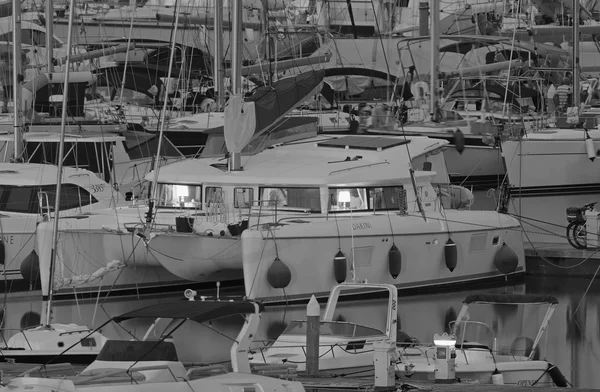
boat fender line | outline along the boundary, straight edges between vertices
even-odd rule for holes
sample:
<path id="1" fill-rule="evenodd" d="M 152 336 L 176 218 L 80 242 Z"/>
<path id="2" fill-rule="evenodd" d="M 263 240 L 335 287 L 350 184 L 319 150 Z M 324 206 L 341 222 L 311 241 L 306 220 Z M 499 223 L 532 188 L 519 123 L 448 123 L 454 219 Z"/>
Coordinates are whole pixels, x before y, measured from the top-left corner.
<path id="1" fill-rule="evenodd" d="M 590 136 L 587 129 L 585 131 L 585 142 L 586 150 L 588 158 L 593 163 L 596 157 L 596 150 L 594 145 L 594 141 Z"/>
<path id="2" fill-rule="evenodd" d="M 455 148 L 459 154 L 462 154 L 465 148 L 465 138 L 464 134 L 461 130 L 457 128 L 458 129 L 454 132 L 453 139 L 454 144 Z"/>
<path id="3" fill-rule="evenodd" d="M 457 266 L 458 253 L 457 255 L 457 247 L 453 240 L 449 238 L 446 243 L 444 247 L 444 254 L 446 266 L 452 273 Z"/>
<path id="4" fill-rule="evenodd" d="M 402 259 L 401 252 L 395 244 L 393 243 L 388 253 L 388 260 L 389 272 L 393 279 L 397 278 L 401 271 L 402 263 Z"/>
<path id="5" fill-rule="evenodd" d="M 27 281 L 32 284 L 36 283 L 40 281 L 40 277 L 39 258 L 35 250 L 32 250 L 30 254 L 23 260 L 20 266 L 20 271 L 23 278 Z"/>
<path id="6" fill-rule="evenodd" d="M 497 251 L 494 257 L 494 264 L 498 271 L 505 275 L 515 272 L 518 266 L 519 262 L 519 258 L 517 254 L 504 242 L 503 244 Z"/>
<path id="7" fill-rule="evenodd" d="M 504 385 L 504 381 L 503 374 L 496 368 L 492 374 L 492 384 L 495 385 Z"/>
<path id="8" fill-rule="evenodd" d="M 276 257 L 271 265 L 267 271 L 267 280 L 270 285 L 276 289 L 282 289 L 287 287 L 291 281 L 291 271 L 287 265 L 281 261 L 280 257 Z"/>
<path id="9" fill-rule="evenodd" d="M 558 367 L 550 363 L 548 363 L 548 367 L 547 371 L 551 377 L 552 380 L 554 384 L 558 387 L 566 387 L 570 386 L 569 383 Z"/>
<path id="10" fill-rule="evenodd" d="M 347 259 L 344 253 L 339 249 L 334 257 L 333 261 L 334 277 L 337 283 L 340 284 L 346 280 L 347 276 Z"/>

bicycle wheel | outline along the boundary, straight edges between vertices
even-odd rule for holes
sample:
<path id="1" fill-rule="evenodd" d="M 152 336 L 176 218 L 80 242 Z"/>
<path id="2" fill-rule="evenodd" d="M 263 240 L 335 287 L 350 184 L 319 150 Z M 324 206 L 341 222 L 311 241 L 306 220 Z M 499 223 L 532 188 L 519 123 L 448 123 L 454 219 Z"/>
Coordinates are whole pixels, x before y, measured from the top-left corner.
<path id="1" fill-rule="evenodd" d="M 574 226 L 578 225 L 578 221 L 573 221 L 568 224 L 568 225 L 566 229 L 566 237 L 570 245 L 574 248 L 579 249 L 579 245 L 575 242 L 572 236 L 573 234 L 573 230 Z"/>
<path id="2" fill-rule="evenodd" d="M 587 247 L 587 239 L 586 222 L 584 221 L 585 222 L 580 222 L 572 228 L 572 237 L 574 241 L 577 245 L 579 250 L 580 249 L 586 249 Z"/>

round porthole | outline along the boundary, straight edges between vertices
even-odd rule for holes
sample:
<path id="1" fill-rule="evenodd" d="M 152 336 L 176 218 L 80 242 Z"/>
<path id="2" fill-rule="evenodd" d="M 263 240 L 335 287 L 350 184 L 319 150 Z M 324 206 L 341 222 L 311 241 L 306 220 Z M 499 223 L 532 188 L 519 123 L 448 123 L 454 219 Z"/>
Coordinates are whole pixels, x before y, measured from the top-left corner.
<path id="1" fill-rule="evenodd" d="M 62 347 L 60 348 L 64 347 L 64 342 L 58 342 L 58 347 Z"/>

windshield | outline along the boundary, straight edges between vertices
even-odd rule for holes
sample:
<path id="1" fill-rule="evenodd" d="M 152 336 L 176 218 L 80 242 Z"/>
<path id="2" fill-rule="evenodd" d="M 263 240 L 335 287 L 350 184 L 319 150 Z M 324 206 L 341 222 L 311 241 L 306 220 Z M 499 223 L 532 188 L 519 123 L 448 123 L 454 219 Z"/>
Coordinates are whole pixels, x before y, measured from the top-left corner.
<path id="1" fill-rule="evenodd" d="M 366 327 L 361 325 L 344 322 L 337 322 L 334 321 L 330 322 L 320 322 L 320 336 L 332 336 L 350 338 L 369 337 L 383 335 L 381 331 L 375 328 Z M 292 321 L 283 333 L 282 335 L 306 335 L 306 321 Z"/>
<path id="2" fill-rule="evenodd" d="M 178 357 L 173 343 L 164 341 L 160 342 L 154 341 L 134 341 L 108 340 L 103 347 L 98 355 L 97 360 L 104 361 L 119 362 L 152 361 L 178 361 Z"/>

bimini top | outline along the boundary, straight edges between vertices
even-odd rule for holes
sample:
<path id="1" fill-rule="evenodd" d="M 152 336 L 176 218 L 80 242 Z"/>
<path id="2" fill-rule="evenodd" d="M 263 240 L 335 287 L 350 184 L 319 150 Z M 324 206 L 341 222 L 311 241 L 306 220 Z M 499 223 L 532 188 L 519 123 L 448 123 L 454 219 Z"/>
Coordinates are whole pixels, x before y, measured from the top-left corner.
<path id="1" fill-rule="evenodd" d="M 182 301 L 156 304 L 129 312 L 111 319 L 118 323 L 129 319 L 138 318 L 147 318 L 154 319 L 158 318 L 189 319 L 200 323 L 207 321 L 240 314 L 254 314 L 256 309 L 257 304 L 259 311 L 263 311 L 264 307 L 256 302 L 246 301 L 208 301 Z"/>
<path id="2" fill-rule="evenodd" d="M 493 294 L 481 293 L 479 294 L 474 294 L 467 296 L 463 303 L 466 304 L 480 303 L 493 304 L 550 304 L 554 305 L 558 304 L 558 300 L 556 297 L 549 295 L 517 294 Z"/>

